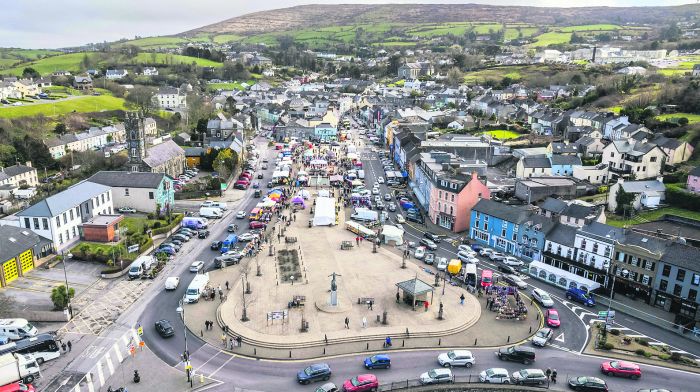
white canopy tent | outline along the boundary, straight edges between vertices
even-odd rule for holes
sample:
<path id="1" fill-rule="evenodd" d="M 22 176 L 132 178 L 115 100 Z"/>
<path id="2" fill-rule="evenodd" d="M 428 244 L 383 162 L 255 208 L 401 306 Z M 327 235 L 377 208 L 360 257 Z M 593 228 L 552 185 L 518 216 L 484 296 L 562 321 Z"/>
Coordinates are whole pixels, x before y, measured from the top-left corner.
<path id="1" fill-rule="evenodd" d="M 321 197 L 330 197 L 330 191 L 326 189 L 322 189 L 318 191 L 318 196 Z"/>
<path id="2" fill-rule="evenodd" d="M 335 215 L 335 198 L 325 197 L 316 197 L 316 204 L 314 207 L 315 211 L 313 221 L 313 226 L 327 226 L 334 225 L 336 220 Z"/>
<path id="3" fill-rule="evenodd" d="M 586 290 L 590 292 L 600 287 L 600 284 L 591 280 L 564 270 L 559 269 L 555 267 L 539 261 L 534 261 L 529 264 L 528 272 L 532 276 L 547 281 L 566 289 L 571 288 L 578 288 Z"/>
<path id="4" fill-rule="evenodd" d="M 383 242 L 386 244 L 392 244 L 397 246 L 403 244 L 403 238 L 404 230 L 392 225 L 383 225 L 381 233 L 383 237 Z"/>

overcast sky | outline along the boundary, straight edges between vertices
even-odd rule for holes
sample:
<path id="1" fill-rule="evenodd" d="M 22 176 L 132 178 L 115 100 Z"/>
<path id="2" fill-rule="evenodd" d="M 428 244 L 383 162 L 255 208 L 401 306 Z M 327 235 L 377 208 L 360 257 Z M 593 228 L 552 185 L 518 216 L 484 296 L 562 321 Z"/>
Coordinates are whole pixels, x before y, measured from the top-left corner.
<path id="1" fill-rule="evenodd" d="M 641 6 L 685 4 L 695 2 L 691 0 L 476 0 L 466 1 L 444 0 L 396 0 L 392 1 L 382 0 L 337 1 L 331 0 L 263 0 L 259 1 L 243 0 L 0 0 L 0 47 L 51 48 L 82 45 L 91 42 L 113 41 L 122 38 L 127 38 L 174 34 L 251 12 L 292 6 L 301 4 L 372 3 L 378 4 L 391 3 L 479 3 L 497 5 L 563 6 Z"/>

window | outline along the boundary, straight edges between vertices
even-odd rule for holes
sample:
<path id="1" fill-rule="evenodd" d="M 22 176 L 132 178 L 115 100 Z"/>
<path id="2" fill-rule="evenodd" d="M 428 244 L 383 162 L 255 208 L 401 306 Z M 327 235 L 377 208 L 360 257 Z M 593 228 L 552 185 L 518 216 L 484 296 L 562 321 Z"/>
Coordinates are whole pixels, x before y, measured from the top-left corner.
<path id="1" fill-rule="evenodd" d="M 572 258 L 573 250 L 569 248 L 568 250 L 567 248 L 567 258 L 570 259 Z"/>
<path id="2" fill-rule="evenodd" d="M 110 201 L 110 192 L 108 192 L 107 191 L 106 196 L 107 201 Z"/>
<path id="3" fill-rule="evenodd" d="M 630 259 L 630 265 L 637 267 L 639 263 L 639 259 L 637 257 L 633 256 Z"/>
<path id="4" fill-rule="evenodd" d="M 129 196 L 129 188 L 125 188 L 124 190 L 125 194 L 125 196 Z"/>
<path id="5" fill-rule="evenodd" d="M 692 281 L 690 282 L 694 285 L 700 285 L 700 275 L 698 274 L 693 274 Z"/>
<path id="6" fill-rule="evenodd" d="M 478 221 L 480 218 L 480 212 L 478 211 L 477 210 L 475 216 Z"/>
<path id="7" fill-rule="evenodd" d="M 59 233 L 59 244 L 63 244 L 63 238 L 62 234 Z"/>
<path id="8" fill-rule="evenodd" d="M 548 242 L 546 245 L 546 250 L 547 252 L 551 252 L 552 248 L 552 246 L 551 242 Z M 559 248 L 560 250 L 560 247 Z"/>
<path id="9" fill-rule="evenodd" d="M 502 229 L 501 236 L 503 237 L 507 236 L 506 235 L 507 230 L 506 227 L 502 227 Z"/>
<path id="10" fill-rule="evenodd" d="M 152 199 L 150 200 L 154 199 L 154 192 L 149 192 L 149 199 Z"/>
<path id="11" fill-rule="evenodd" d="M 450 206 L 450 215 L 454 215 L 453 212 L 453 206 Z M 152 195 L 152 191 L 151 194 L 151 199 L 153 198 Z"/>
<path id="12" fill-rule="evenodd" d="M 667 281 L 662 279 L 659 283 L 659 290 L 662 291 L 666 291 L 668 286 L 668 282 Z"/>
<path id="13" fill-rule="evenodd" d="M 642 284 L 647 285 L 651 284 L 650 283 L 650 277 L 647 275 L 643 275 L 641 280 Z"/>
<path id="14" fill-rule="evenodd" d="M 60 220 L 60 216 L 58 216 L 55 218 L 57 227 L 60 227 L 61 225 Z M 27 223 L 27 227 L 29 227 L 28 222 Z"/>
<path id="15" fill-rule="evenodd" d="M 652 261 L 648 260 L 644 260 L 644 269 L 652 271 L 654 268 L 654 263 Z"/>
<path id="16" fill-rule="evenodd" d="M 650 160 L 650 162 L 655 162 L 657 161 L 657 157 L 651 157 Z"/>
<path id="17" fill-rule="evenodd" d="M 681 296 L 682 290 L 682 285 L 678 284 L 675 284 L 674 287 L 673 294 L 676 296 Z"/>
<path id="18" fill-rule="evenodd" d="M 593 246 L 592 251 L 593 253 L 597 253 L 598 251 L 598 243 L 594 243 Z"/>
<path id="19" fill-rule="evenodd" d="M 606 245 L 604 255 L 606 257 L 610 257 L 611 251 L 610 247 Z"/>
<path id="20" fill-rule="evenodd" d="M 581 247 L 582 249 L 586 249 L 586 241 L 587 240 L 583 239 L 581 241 Z"/>
<path id="21" fill-rule="evenodd" d="M 614 152 L 611 152 L 610 155 L 610 157 L 614 157 L 615 156 Z"/>
<path id="22" fill-rule="evenodd" d="M 559 245 L 557 248 L 557 255 L 560 255 L 561 257 L 562 251 L 562 247 Z"/>
<path id="23" fill-rule="evenodd" d="M 24 219 L 24 226 L 27 228 L 31 228 L 30 221 L 30 219 L 26 217 Z"/>
<path id="24" fill-rule="evenodd" d="M 37 218 L 33 218 L 34 229 L 37 230 L 39 229 L 39 219 Z"/>
<path id="25" fill-rule="evenodd" d="M 77 228 L 78 227 L 74 226 L 73 225 L 72 232 L 73 237 L 77 236 Z"/>
<path id="26" fill-rule="evenodd" d="M 686 271 L 682 269 L 678 269 L 677 274 L 676 280 L 681 281 L 683 281 L 685 278 L 685 273 Z"/>
<path id="27" fill-rule="evenodd" d="M 451 202 L 454 202 L 455 195 L 453 193 L 451 196 Z"/>
<path id="28" fill-rule="evenodd" d="M 688 296 L 688 300 L 693 301 L 695 301 L 697 297 L 697 290 L 693 289 L 689 289 Z"/>
<path id="29" fill-rule="evenodd" d="M 70 230 L 66 230 L 65 233 L 65 237 L 67 242 L 69 238 L 70 240 L 69 231 Z"/>
<path id="30" fill-rule="evenodd" d="M 64 212 L 62 215 L 63 219 L 63 223 L 66 224 L 67 224 L 67 214 Z"/>
<path id="31" fill-rule="evenodd" d="M 47 220 L 47 218 L 43 218 L 42 221 L 43 225 L 43 229 L 45 230 L 49 230 L 48 218 Z"/>
<path id="32" fill-rule="evenodd" d="M 671 266 L 669 265 L 664 265 L 662 272 L 662 276 L 669 277 L 670 275 L 671 270 Z"/>
<path id="33" fill-rule="evenodd" d="M 437 198 L 441 199 L 442 197 L 442 191 L 439 191 L 439 197 Z"/>
<path id="34" fill-rule="evenodd" d="M 69 212 L 71 222 L 73 219 L 74 221 L 74 212 L 72 208 Z"/>
<path id="35" fill-rule="evenodd" d="M 101 196 L 100 194 L 101 204 L 103 204 L 105 203 L 105 196 L 103 193 Z"/>

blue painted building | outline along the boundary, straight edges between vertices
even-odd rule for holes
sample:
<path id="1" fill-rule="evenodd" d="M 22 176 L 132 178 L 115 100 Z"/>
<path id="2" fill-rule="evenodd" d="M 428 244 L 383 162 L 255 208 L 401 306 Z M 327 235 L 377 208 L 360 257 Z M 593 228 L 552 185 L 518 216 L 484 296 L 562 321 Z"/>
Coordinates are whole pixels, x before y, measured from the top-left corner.
<path id="1" fill-rule="evenodd" d="M 519 226 L 518 237 L 518 241 L 519 247 L 517 255 L 525 261 L 538 261 L 542 260 L 542 255 L 545 244 L 545 238 L 555 225 L 554 221 L 551 218 L 531 212 L 527 217 Z"/>
<path id="2" fill-rule="evenodd" d="M 325 141 L 333 141 L 337 140 L 337 128 L 328 123 L 322 123 L 315 126 L 314 131 L 314 135 L 318 140 Z"/>
<path id="3" fill-rule="evenodd" d="M 551 165 L 551 174 L 554 176 L 573 176 L 573 171 L 575 166 L 582 166 L 581 158 L 575 155 L 570 155 L 554 154 L 549 158 Z"/>

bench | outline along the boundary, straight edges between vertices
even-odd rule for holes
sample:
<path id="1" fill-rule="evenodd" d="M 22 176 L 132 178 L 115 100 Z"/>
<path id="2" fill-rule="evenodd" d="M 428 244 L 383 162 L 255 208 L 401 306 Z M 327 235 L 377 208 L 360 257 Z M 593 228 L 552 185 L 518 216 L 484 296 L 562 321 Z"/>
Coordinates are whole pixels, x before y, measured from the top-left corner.
<path id="1" fill-rule="evenodd" d="M 288 243 L 296 243 L 297 241 L 297 237 L 290 237 L 286 236 L 285 238 L 285 242 Z"/>
<path id="2" fill-rule="evenodd" d="M 366 304 L 370 302 L 370 300 L 373 304 L 375 302 L 375 298 L 373 297 L 358 297 L 357 304 Z"/>
<path id="3" fill-rule="evenodd" d="M 300 308 L 305 306 L 305 303 L 306 297 L 301 295 L 294 295 L 292 301 L 288 301 L 288 308 Z"/>
<path id="4" fill-rule="evenodd" d="M 352 241 L 342 241 L 341 244 L 341 250 L 345 250 L 350 249 L 354 246 L 352 243 Z"/>
<path id="5" fill-rule="evenodd" d="M 294 295 L 293 297 L 293 301 L 301 302 L 305 302 L 306 298 L 305 296 L 301 295 Z"/>

